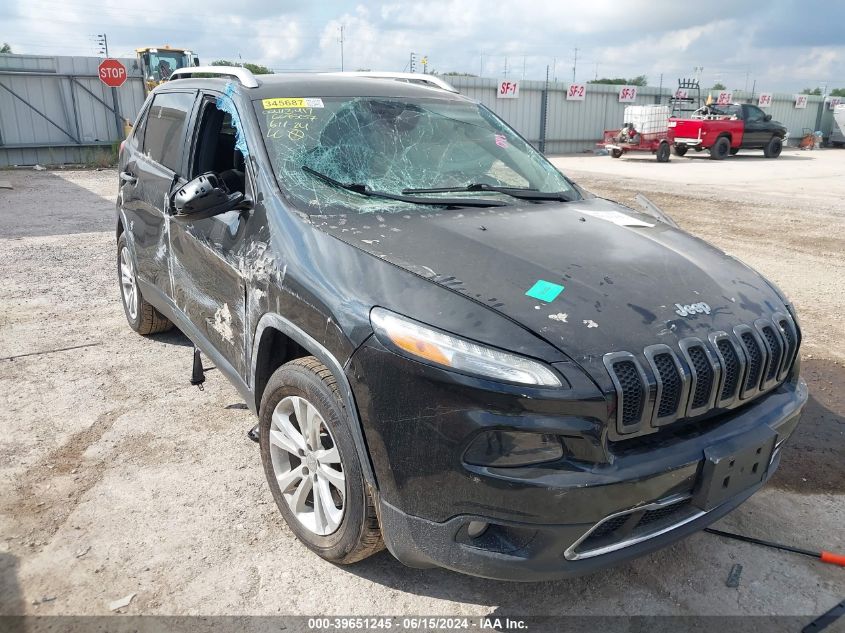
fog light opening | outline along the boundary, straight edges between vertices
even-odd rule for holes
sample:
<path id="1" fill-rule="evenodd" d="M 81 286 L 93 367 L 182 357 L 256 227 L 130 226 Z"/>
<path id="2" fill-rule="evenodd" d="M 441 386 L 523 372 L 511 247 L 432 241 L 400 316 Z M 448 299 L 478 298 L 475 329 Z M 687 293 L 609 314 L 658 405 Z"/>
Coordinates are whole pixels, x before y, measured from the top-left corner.
<path id="1" fill-rule="evenodd" d="M 484 532 L 489 528 L 489 523 L 480 521 L 471 521 L 467 526 L 467 533 L 470 538 L 477 538 L 484 534 Z"/>

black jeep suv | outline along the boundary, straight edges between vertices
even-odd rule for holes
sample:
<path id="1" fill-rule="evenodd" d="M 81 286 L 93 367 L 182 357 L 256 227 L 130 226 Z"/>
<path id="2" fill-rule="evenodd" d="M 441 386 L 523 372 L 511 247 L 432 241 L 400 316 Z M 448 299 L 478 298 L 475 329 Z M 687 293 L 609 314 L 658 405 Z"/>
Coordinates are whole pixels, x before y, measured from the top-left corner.
<path id="1" fill-rule="evenodd" d="M 779 464 L 779 451 L 797 423 L 808 392 L 797 368 L 801 333 L 791 305 L 779 290 L 741 262 L 680 230 L 657 210 L 645 214 L 590 195 L 562 175 L 523 138 L 482 105 L 442 87 L 340 74 L 255 76 L 241 69 L 185 69 L 150 94 L 121 153 L 117 217 L 118 271 L 125 313 L 133 330 L 150 335 L 176 325 L 230 379 L 259 418 L 260 451 L 270 490 L 292 531 L 326 560 L 351 564 L 386 546 L 397 559 L 411 566 L 440 566 L 485 577 L 528 580 L 579 574 L 657 549 L 707 525 L 735 508 L 762 486 Z M 225 78 L 193 77 L 190 72 L 225 74 Z"/>

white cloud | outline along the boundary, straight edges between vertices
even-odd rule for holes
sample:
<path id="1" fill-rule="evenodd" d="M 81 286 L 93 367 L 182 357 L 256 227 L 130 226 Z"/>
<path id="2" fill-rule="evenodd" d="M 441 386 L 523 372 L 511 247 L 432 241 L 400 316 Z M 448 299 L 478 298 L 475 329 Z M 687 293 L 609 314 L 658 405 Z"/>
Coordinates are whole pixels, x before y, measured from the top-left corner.
<path id="1" fill-rule="evenodd" d="M 743 87 L 747 77 L 765 90 L 788 91 L 821 84 L 845 85 L 845 41 L 831 31 L 845 23 L 845 5 L 825 5 L 821 22 L 796 35 L 795 24 L 806 24 L 807 0 L 783 0 L 767 5 L 726 0 L 709 0 L 706 11 L 689 11 L 689 5 L 672 0 L 594 0 L 577 4 L 542 0 L 433 0 L 423 3 L 361 1 L 355 6 L 336 0 L 309 3 L 217 0 L 192 1 L 148 0 L 140 5 L 127 5 L 124 0 L 9 0 L 4 8 L 5 36 L 17 53 L 94 55 L 95 49 L 91 34 L 108 32 L 112 54 L 131 54 L 135 47 L 168 44 L 192 48 L 205 61 L 224 58 L 258 62 L 277 69 L 324 70 L 340 68 L 339 26 L 344 25 L 344 68 L 404 69 L 411 51 L 428 56 L 431 68 L 441 71 L 454 70 L 500 76 L 506 60 L 512 76 L 521 76 L 524 63 L 527 78 L 543 78 L 546 66 L 554 63 L 561 80 L 570 76 L 575 47 L 579 48 L 577 77 L 647 75 L 654 84 L 662 73 L 666 84 L 693 73 L 693 67 L 704 66 L 703 84 L 719 79 L 735 87 Z"/>

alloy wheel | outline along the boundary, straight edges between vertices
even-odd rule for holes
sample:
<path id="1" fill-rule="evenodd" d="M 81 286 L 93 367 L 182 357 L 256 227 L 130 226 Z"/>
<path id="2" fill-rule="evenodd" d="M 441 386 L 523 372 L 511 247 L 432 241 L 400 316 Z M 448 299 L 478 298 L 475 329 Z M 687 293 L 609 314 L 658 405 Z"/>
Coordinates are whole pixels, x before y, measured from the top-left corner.
<path id="1" fill-rule="evenodd" d="M 346 483 L 344 471 L 336 443 L 322 416 L 314 405 L 303 397 L 289 396 L 282 399 L 273 410 L 269 434 L 271 460 L 274 473 L 283 497 L 299 523 L 315 534 L 325 536 L 335 532 L 343 520 L 346 497 Z"/>
<path id="2" fill-rule="evenodd" d="M 135 276 L 134 265 L 128 247 L 121 248 L 120 259 L 120 275 L 121 287 L 124 304 L 131 319 L 133 321 L 137 318 L 138 310 L 138 290 Z"/>

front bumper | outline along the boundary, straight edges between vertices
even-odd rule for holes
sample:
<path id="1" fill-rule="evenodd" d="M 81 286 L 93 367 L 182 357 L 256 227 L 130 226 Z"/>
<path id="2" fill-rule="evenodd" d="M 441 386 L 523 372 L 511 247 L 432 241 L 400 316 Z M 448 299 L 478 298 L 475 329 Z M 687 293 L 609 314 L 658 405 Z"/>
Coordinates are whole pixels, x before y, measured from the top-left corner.
<path id="1" fill-rule="evenodd" d="M 795 427 L 807 397 L 806 383 L 796 377 L 731 415 L 723 423 L 707 425 L 692 433 L 669 435 L 639 443 L 623 442 L 609 450 L 607 439 L 596 435 L 598 428 L 606 428 L 607 405 L 585 396 L 589 386 L 573 384 L 569 393 L 581 398 L 582 416 L 573 416 L 575 403 L 533 393 L 501 393 L 486 383 L 412 362 L 371 343 L 358 350 L 348 368 L 379 487 L 381 524 L 386 545 L 397 559 L 413 567 L 438 566 L 477 576 L 513 580 L 542 580 L 582 574 L 658 549 L 717 520 L 748 498 L 773 474 L 779 462 L 780 449 Z M 512 468 L 473 467 L 460 460 L 468 440 L 484 429 L 511 429 L 568 434 L 569 457 L 554 463 Z M 761 429 L 773 436 L 774 452 L 761 479 L 714 504 L 699 508 L 708 450 L 715 446 L 741 446 L 758 440 Z M 609 536 L 592 549 L 583 547 L 588 533 L 609 517 L 678 499 L 684 512 L 655 521 L 652 532 L 642 530 L 618 546 Z M 486 532 L 473 539 L 467 532 L 470 521 L 490 524 Z"/>

